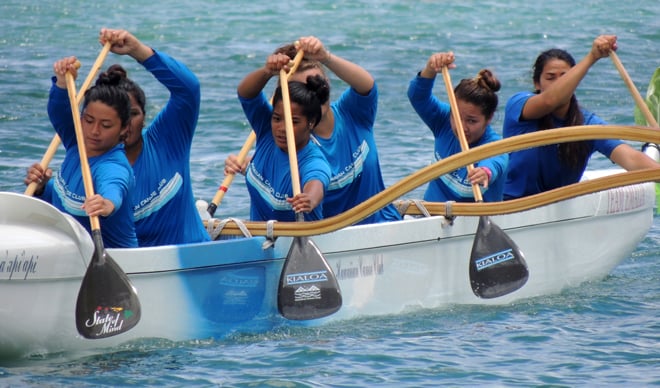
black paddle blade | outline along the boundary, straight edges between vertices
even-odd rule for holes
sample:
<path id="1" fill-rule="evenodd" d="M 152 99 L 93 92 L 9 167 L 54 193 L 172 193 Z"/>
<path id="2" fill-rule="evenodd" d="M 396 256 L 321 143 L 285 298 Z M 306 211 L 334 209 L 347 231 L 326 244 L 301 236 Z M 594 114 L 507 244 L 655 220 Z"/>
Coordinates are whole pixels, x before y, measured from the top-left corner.
<path id="1" fill-rule="evenodd" d="M 307 320 L 325 317 L 339 310 L 342 304 L 342 299 L 338 283 L 333 272 L 317 246 L 308 237 L 295 237 L 292 243 L 284 265 L 279 284 L 278 295 L 278 309 L 285 318 L 293 320 Z"/>
<path id="2" fill-rule="evenodd" d="M 96 230 L 92 233 L 95 246 L 95 250 L 82 282 L 79 292 L 76 307 L 76 326 L 79 333 L 84 337 L 90 339 L 99 339 L 124 333 L 134 327 L 140 319 L 141 309 L 136 291 L 127 276 L 113 259 L 105 251 L 100 231 Z"/>
<path id="3" fill-rule="evenodd" d="M 528 279 L 528 271 L 524 256 L 517 246 L 505 232 L 491 221 L 489 217 L 481 216 L 473 245 L 470 259 L 469 272 L 472 289 L 476 296 L 483 298 L 494 298 L 508 294 L 522 287 Z"/>

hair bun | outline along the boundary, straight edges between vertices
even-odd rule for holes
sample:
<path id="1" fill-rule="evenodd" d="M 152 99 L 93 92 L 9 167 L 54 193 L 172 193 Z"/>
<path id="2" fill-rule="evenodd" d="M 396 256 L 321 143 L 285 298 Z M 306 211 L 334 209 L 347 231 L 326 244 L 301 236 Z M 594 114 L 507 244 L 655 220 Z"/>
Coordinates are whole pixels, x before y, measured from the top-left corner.
<path id="1" fill-rule="evenodd" d="M 105 71 L 108 73 L 115 73 L 119 75 L 123 78 L 127 78 L 127 72 L 121 65 L 117 64 L 113 64 Z"/>
<path id="2" fill-rule="evenodd" d="M 482 69 L 480 71 L 475 79 L 480 86 L 485 88 L 493 92 L 499 91 L 501 87 L 501 83 L 494 75 L 491 70 L 487 69 Z"/>
<path id="3" fill-rule="evenodd" d="M 325 78 L 317 74 L 318 75 L 308 76 L 306 80 L 306 85 L 309 90 L 315 93 L 321 105 L 325 104 L 328 101 L 330 93 L 330 86 Z"/>
<path id="4" fill-rule="evenodd" d="M 98 85 L 105 85 L 116 86 L 120 84 L 123 80 L 127 78 L 127 73 L 121 65 L 115 64 L 110 66 L 106 71 L 100 74 L 95 84 Z"/>

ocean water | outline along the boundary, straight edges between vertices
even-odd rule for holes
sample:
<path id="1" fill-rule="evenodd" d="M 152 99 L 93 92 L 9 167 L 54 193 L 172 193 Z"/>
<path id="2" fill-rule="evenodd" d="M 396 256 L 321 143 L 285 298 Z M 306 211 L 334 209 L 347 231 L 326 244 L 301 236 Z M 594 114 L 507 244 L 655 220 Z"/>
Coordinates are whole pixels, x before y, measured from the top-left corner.
<path id="1" fill-rule="evenodd" d="M 451 50 L 458 56 L 452 80 L 474 76 L 482 67 L 492 68 L 503 83 L 494 128 L 500 129 L 504 103 L 514 92 L 531 89 L 531 64 L 539 52 L 551 47 L 567 48 L 578 60 L 586 54 L 596 35 L 610 33 L 619 36 L 619 57 L 642 94 L 660 61 L 660 8 L 655 0 L 630 2 L 557 0 L 552 2 L 347 0 L 327 2 L 305 0 L 233 2 L 223 0 L 86 2 L 75 0 L 63 3 L 34 0 L 4 0 L 0 5 L 3 24 L 0 38 L 0 190 L 22 192 L 25 170 L 31 163 L 40 160 L 53 135 L 45 110 L 53 61 L 73 54 L 81 60 L 85 76 L 101 49 L 96 38 L 101 27 L 126 28 L 148 44 L 186 62 L 202 82 L 202 107 L 191 160 L 196 197 L 210 201 L 221 181 L 225 156 L 238 152 L 250 131 L 234 92 L 241 77 L 259 66 L 275 47 L 306 35 L 317 35 L 335 53 L 362 65 L 376 77 L 380 94 L 376 133 L 385 181 L 388 186 L 428 164 L 432 158 L 433 139 L 406 99 L 407 84 L 433 52 Z M 656 216 L 651 230 L 632 255 L 602 281 L 585 284 L 559 294 L 496 307 L 461 306 L 343 322 L 312 329 L 283 329 L 258 335 L 239 335 L 225 340 L 176 343 L 151 341 L 138 343 L 100 355 L 62 354 L 0 364 L 0 386 L 274 386 L 278 387 L 395 386 L 660 386 L 660 216 Z M 592 68 L 576 93 L 581 103 L 611 123 L 632 124 L 634 101 L 611 61 L 604 58 Z M 150 119 L 167 101 L 167 91 L 130 58 L 110 55 L 105 64 L 121 63 L 147 93 L 147 114 Z M 237 178 L 218 209 L 217 216 L 247 217 L 249 200 L 242 180 Z M 591 168 L 610 167 L 609 160 L 594 158 Z M 334 76 L 333 98 L 346 86 Z M 423 187 L 405 195 L 409 198 L 421 198 Z M 441 80 L 437 81 L 436 94 L 445 95 Z M 56 166 L 64 155 L 60 151 L 51 164 Z"/>

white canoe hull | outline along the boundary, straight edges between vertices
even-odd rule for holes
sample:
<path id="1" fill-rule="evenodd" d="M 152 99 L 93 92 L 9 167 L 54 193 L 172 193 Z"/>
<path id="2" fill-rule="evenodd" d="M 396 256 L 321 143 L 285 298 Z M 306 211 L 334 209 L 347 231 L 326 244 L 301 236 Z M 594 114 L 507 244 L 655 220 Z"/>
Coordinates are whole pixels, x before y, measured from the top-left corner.
<path id="1" fill-rule="evenodd" d="M 291 241 L 291 237 L 279 237 L 272 248 L 262 249 L 263 237 L 220 240 L 208 243 L 133 249 L 107 249 L 110 255 L 129 276 L 138 293 L 142 308 L 142 318 L 135 328 L 117 336 L 95 340 L 84 339 L 76 331 L 74 313 L 79 287 L 94 249 L 91 239 L 77 223 L 41 201 L 18 194 L 0 193 L 0 296 L 0 357 L 21 357 L 37 354 L 105 348 L 144 338 L 162 338 L 174 341 L 223 337 L 236 332 L 263 332 L 282 325 L 313 325 L 360 316 L 395 314 L 418 308 L 435 308 L 455 304 L 507 304 L 520 299 L 560 292 L 564 288 L 603 278 L 632 253 L 651 227 L 655 200 L 654 184 L 649 183 L 607 190 L 520 213 L 491 217 L 518 245 L 525 256 L 529 270 L 529 280 L 521 289 L 499 298 L 482 299 L 474 295 L 470 286 L 468 262 L 479 217 L 458 217 L 450 226 L 443 217 L 418 218 L 383 224 L 350 227 L 312 238 L 324 255 L 337 276 L 343 297 L 343 305 L 337 313 L 317 321 L 287 321 L 277 312 L 277 290 L 281 269 Z"/>

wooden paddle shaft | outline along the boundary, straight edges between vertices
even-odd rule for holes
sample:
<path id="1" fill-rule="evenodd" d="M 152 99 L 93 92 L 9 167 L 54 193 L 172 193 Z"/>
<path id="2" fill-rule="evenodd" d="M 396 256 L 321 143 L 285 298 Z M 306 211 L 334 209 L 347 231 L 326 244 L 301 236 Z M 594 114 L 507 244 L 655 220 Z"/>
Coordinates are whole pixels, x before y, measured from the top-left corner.
<path id="1" fill-rule="evenodd" d="M 228 174 L 224 179 L 219 187 L 217 192 L 213 199 L 212 198 L 212 203 L 217 207 L 221 202 L 226 192 L 233 181 L 235 174 Z M 248 137 L 244 143 L 237 157 L 238 164 L 242 164 L 245 160 L 256 139 L 256 135 L 254 131 L 251 131 Z"/>
<path id="2" fill-rule="evenodd" d="M 47 169 L 49 164 L 57 151 L 60 143 L 60 137 L 56 134 L 51 141 L 51 142 L 40 162 L 40 165 L 44 171 Z M 29 196 L 33 196 L 35 192 L 39 182 L 33 181 L 27 187 L 24 194 Z"/>
<path id="3" fill-rule="evenodd" d="M 298 50 L 295 56 L 294 57 L 293 62 L 289 71 L 287 74 L 287 79 L 290 79 L 292 75 L 296 72 L 301 62 L 304 57 L 304 50 Z"/>
<path id="4" fill-rule="evenodd" d="M 76 103 L 76 106 L 80 106 L 83 100 L 85 92 L 89 87 L 106 58 L 111 48 L 111 43 L 107 42 L 103 47 L 81 87 L 75 99 Z M 60 137 L 55 133 L 40 163 L 42 169 L 46 170 L 55 154 L 60 144 Z M 34 195 L 37 186 L 37 182 L 33 182 L 28 185 L 24 194 L 30 196 Z M 74 66 L 79 69 L 81 65 L 77 60 Z"/>
<path id="5" fill-rule="evenodd" d="M 285 129 L 286 131 L 287 147 L 289 158 L 293 191 L 293 195 L 295 196 L 301 193 L 300 178 L 298 168 L 296 144 L 292 118 L 291 106 L 289 93 L 288 82 L 286 72 L 282 69 L 280 72 L 280 83 L 282 94 L 282 99 L 284 110 Z"/>
<path id="6" fill-rule="evenodd" d="M 91 172 L 88 161 L 81 122 L 79 109 L 76 103 L 76 97 L 75 82 L 72 74 L 68 70 L 65 76 L 67 87 L 76 136 L 77 144 L 80 158 L 82 175 L 85 191 L 86 198 L 92 197 L 94 194 L 94 190 Z M 100 223 L 97 216 L 90 216 L 90 222 L 92 231 L 100 229 Z"/>
<path id="7" fill-rule="evenodd" d="M 451 112 L 459 141 L 462 151 L 467 151 L 469 148 L 465 135 L 459 110 L 453 89 L 448 67 L 443 65 L 442 69 L 442 73 L 447 91 L 447 94 L 450 102 Z M 472 187 L 474 197 L 477 202 L 483 202 L 481 191 L 477 184 L 473 184 Z M 472 163 L 467 165 L 468 172 L 472 171 L 474 167 Z"/>
<path id="8" fill-rule="evenodd" d="M 225 177 L 220 186 L 209 207 L 209 209 L 213 209 L 213 214 L 216 207 L 219 206 L 226 192 L 233 181 L 235 174 L 230 174 Z M 244 143 L 237 157 L 237 161 L 240 165 L 244 162 L 250 150 L 253 146 L 256 140 L 256 135 L 254 131 L 251 131 L 248 137 Z M 301 62 L 304 56 L 304 50 L 299 50 L 293 60 L 292 66 L 286 77 L 287 81 L 295 73 Z M 272 97 L 271 99 L 271 105 L 272 103 Z"/>
<path id="9" fill-rule="evenodd" d="M 644 116 L 648 124 L 653 127 L 659 128 L 658 123 L 649 109 L 624 67 L 615 51 L 611 50 L 609 54 L 613 62 L 616 67 L 622 78 L 626 84 L 636 104 Z"/>
<path id="10" fill-rule="evenodd" d="M 78 93 L 76 97 L 76 104 L 79 105 L 81 104 L 85 93 L 91 84 L 100 68 L 104 62 L 112 46 L 110 42 L 106 42 L 103 47 L 97 58 L 92 66 L 88 75 L 81 86 Z"/>

